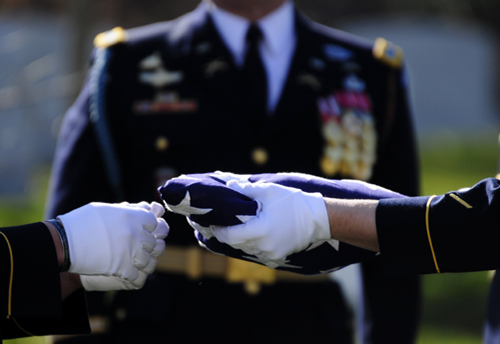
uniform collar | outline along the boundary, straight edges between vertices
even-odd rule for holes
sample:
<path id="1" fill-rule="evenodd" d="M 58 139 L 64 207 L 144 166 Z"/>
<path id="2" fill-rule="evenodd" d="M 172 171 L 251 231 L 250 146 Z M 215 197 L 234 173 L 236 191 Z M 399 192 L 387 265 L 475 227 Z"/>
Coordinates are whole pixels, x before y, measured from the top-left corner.
<path id="1" fill-rule="evenodd" d="M 263 33 L 264 40 L 261 48 L 267 49 L 269 54 L 274 55 L 280 53 L 285 45 L 293 41 L 295 37 L 294 7 L 292 1 L 286 1 L 284 4 L 271 13 L 261 19 L 257 22 Z M 213 19 L 214 24 L 224 42 L 235 58 L 237 64 L 242 64 L 245 48 L 245 36 L 250 25 L 250 21 L 218 7 L 208 1 L 209 12 Z"/>

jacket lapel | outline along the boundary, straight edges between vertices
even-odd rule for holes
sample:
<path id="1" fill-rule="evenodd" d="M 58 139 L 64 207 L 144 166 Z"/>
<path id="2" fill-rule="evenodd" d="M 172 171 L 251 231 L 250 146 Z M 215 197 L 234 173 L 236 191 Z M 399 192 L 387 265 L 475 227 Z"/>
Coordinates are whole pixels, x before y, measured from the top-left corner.
<path id="1" fill-rule="evenodd" d="M 309 116 L 314 116 L 317 114 L 316 101 L 321 94 L 323 87 L 323 72 L 324 64 L 315 56 L 320 56 L 320 45 L 316 43 L 317 37 L 311 33 L 309 26 L 309 20 L 296 10 L 295 16 L 297 44 L 294 55 L 280 99 L 271 120 L 270 131 L 278 130 L 282 127 L 284 122 L 291 121 L 297 116 L 305 114 Z"/>
<path id="2" fill-rule="evenodd" d="M 217 31 L 208 12 L 206 12 L 203 19 L 193 30 L 190 44 L 191 54 L 188 54 L 183 68 L 186 72 L 187 77 L 192 81 L 195 86 L 200 88 L 202 93 L 220 101 L 220 104 L 228 105 L 237 109 L 240 104 L 238 104 L 238 71 L 234 62 L 233 57 L 228 49 L 225 45 Z"/>

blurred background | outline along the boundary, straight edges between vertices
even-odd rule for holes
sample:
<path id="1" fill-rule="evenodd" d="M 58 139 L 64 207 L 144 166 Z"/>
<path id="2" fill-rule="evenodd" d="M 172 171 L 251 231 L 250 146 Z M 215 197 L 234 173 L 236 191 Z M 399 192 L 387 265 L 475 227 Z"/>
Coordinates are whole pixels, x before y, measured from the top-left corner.
<path id="1" fill-rule="evenodd" d="M 471 185 L 484 178 L 497 174 L 500 106 L 500 0 L 296 0 L 296 5 L 314 20 L 371 39 L 381 36 L 401 46 L 404 50 L 420 151 L 422 178 L 422 194 L 436 194 Z M 48 175 L 62 116 L 77 95 L 86 73 L 93 39 L 97 33 L 119 26 L 127 28 L 174 18 L 194 8 L 200 1 L 192 0 L 0 0 L 0 226 L 14 225 L 42 219 Z M 449 274 L 424 277 L 425 297 L 422 328 L 419 343 L 480 343 L 485 315 L 489 273 Z"/>

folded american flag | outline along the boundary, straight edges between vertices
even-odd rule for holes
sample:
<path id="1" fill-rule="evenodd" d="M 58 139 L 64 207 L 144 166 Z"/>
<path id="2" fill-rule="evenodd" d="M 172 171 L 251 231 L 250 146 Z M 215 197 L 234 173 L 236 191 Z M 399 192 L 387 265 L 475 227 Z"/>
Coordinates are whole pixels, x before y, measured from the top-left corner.
<path id="1" fill-rule="evenodd" d="M 235 258 L 263 264 L 269 267 L 309 275 L 327 273 L 348 265 L 372 259 L 377 254 L 333 239 L 313 244 L 304 250 L 287 256 L 285 261 L 271 263 L 221 242 L 211 235 L 208 229 L 212 226 L 221 226 L 226 227 L 244 223 L 259 215 L 260 209 L 260 203 L 227 186 L 228 181 L 272 183 L 298 189 L 308 193 L 320 193 L 326 197 L 346 199 L 368 199 L 399 198 L 405 196 L 371 184 L 354 180 L 331 180 L 298 173 L 289 173 L 242 175 L 220 172 L 183 175 L 168 181 L 159 191 L 168 210 L 187 216 L 190 223 L 195 229 L 195 235 L 201 245 L 214 252 Z"/>

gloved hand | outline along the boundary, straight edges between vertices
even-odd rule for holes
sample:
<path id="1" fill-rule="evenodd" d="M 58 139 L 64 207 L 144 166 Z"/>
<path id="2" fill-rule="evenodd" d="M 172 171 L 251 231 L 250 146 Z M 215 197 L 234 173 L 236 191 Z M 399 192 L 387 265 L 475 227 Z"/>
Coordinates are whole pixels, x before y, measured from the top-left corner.
<path id="1" fill-rule="evenodd" d="M 120 289 L 139 288 L 145 283 L 145 274 L 152 273 L 157 264 L 156 257 L 163 253 L 165 246 L 163 239 L 168 235 L 169 228 L 165 221 L 160 217 L 164 211 L 162 206 L 157 203 L 148 204 L 143 202 L 138 204 L 121 203 L 117 204 L 92 203 L 58 217 L 64 226 L 68 240 L 71 264 L 68 272 L 84 275 L 105 275 L 94 279 L 85 277 L 82 282 L 94 290 L 111 290 L 101 288 L 116 287 L 120 285 Z"/>
<path id="2" fill-rule="evenodd" d="M 283 260 L 289 255 L 302 251 L 312 244 L 319 242 L 325 242 L 331 238 L 330 233 L 328 216 L 323 197 L 320 193 L 310 193 L 304 192 L 299 189 L 287 187 L 277 184 L 258 181 L 254 183 L 231 180 L 227 183 L 228 187 L 244 195 L 261 203 L 260 212 L 256 217 L 249 221 L 239 225 L 228 227 L 212 226 L 211 230 L 217 240 L 261 259 L 274 260 Z M 191 222 L 193 227 L 202 230 L 196 223 Z"/>
<path id="3" fill-rule="evenodd" d="M 327 273 L 348 265 L 372 259 L 377 254 L 330 238 L 329 225 L 322 197 L 346 199 L 368 199 L 397 198 L 405 196 L 371 184 L 353 180 L 330 180 L 309 175 L 296 173 L 286 173 L 243 175 L 221 172 L 208 173 L 184 175 L 171 179 L 158 190 L 168 210 L 186 216 L 188 221 L 195 230 L 195 235 L 200 245 L 214 252 L 235 258 L 259 263 L 272 268 L 308 275 Z"/>

